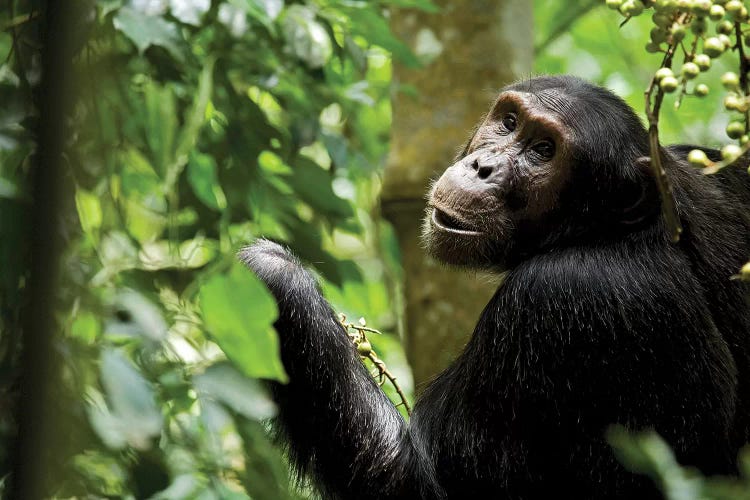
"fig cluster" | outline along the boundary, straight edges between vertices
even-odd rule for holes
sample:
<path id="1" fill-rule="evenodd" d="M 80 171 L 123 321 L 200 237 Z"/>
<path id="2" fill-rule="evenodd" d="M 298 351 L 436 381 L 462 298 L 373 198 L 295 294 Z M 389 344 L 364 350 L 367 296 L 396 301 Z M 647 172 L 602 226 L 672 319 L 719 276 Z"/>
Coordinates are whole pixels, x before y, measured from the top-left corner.
<path id="1" fill-rule="evenodd" d="M 750 148 L 750 133 L 748 73 L 750 66 L 747 55 L 750 44 L 750 16 L 747 5 L 741 0 L 605 0 L 608 7 L 619 12 L 625 19 L 650 14 L 653 25 L 645 49 L 651 53 L 665 53 L 664 64 L 654 73 L 653 82 L 665 94 L 678 93 L 676 104 L 678 107 L 683 96 L 705 97 L 710 91 L 710 86 L 701 80 L 707 79 L 703 75 L 712 69 L 713 61 L 722 57 L 734 57 L 736 70 L 723 73 L 712 85 L 716 87 L 720 85 L 724 92 L 723 106 L 730 114 L 730 120 L 726 128 L 727 137 L 735 142 L 725 145 L 722 149 L 722 163 L 731 163 Z M 702 151 L 696 150 L 691 152 L 689 159 L 692 164 L 703 166 L 714 166 Z M 681 56 L 682 62 L 676 61 Z"/>

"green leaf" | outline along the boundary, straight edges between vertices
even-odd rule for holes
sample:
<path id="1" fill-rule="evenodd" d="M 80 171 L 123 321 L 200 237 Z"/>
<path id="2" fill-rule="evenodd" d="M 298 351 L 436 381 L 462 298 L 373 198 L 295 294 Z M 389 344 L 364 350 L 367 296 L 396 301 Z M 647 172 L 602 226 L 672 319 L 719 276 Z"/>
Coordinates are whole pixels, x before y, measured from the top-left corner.
<path id="1" fill-rule="evenodd" d="M 183 62 L 184 58 L 183 51 L 181 47 L 181 39 L 176 26 L 159 16 L 151 16 L 129 7 L 122 7 L 113 19 L 114 27 L 127 36 L 136 46 L 141 54 L 152 45 L 164 47 L 178 62 Z"/>
<path id="2" fill-rule="evenodd" d="M 106 348 L 102 353 L 100 371 L 100 377 L 109 405 L 105 408 L 94 408 L 90 414 L 93 426 L 105 443 L 114 448 L 120 448 L 127 444 L 139 449 L 149 449 L 151 439 L 159 435 L 162 427 L 162 415 L 155 401 L 154 394 L 149 384 L 121 351 Z"/>
<path id="3" fill-rule="evenodd" d="M 214 59 L 210 58 L 205 64 L 200 76 L 196 98 L 177 139 L 177 145 L 172 162 L 168 168 L 165 182 L 166 190 L 171 190 L 187 162 L 189 153 L 195 146 L 200 130 L 206 119 L 206 111 L 211 95 L 213 87 L 212 77 L 214 64 Z"/>
<path id="4" fill-rule="evenodd" d="M 75 195 L 76 206 L 81 226 L 84 232 L 93 235 L 101 226 L 103 216 L 99 198 L 91 192 L 81 189 L 77 189 Z"/>
<path id="5" fill-rule="evenodd" d="M 283 0 L 246 0 L 245 5 L 246 11 L 252 16 L 257 18 L 265 23 L 275 20 L 278 16 L 283 8 L 284 4 Z"/>
<path id="6" fill-rule="evenodd" d="M 269 19 L 274 20 L 277 18 L 282 9 L 284 5 L 284 0 L 252 0 L 252 2 L 259 5 L 265 12 Z"/>
<path id="7" fill-rule="evenodd" d="M 321 139 L 334 165 L 339 166 L 343 166 L 347 165 L 348 153 L 348 147 L 346 139 L 340 135 L 327 133 L 321 133 Z"/>
<path id="8" fill-rule="evenodd" d="M 349 3 L 339 8 L 349 17 L 352 34 L 360 35 L 370 43 L 381 47 L 392 53 L 393 57 L 408 67 L 419 67 L 420 63 L 409 47 L 393 35 L 385 18 L 368 3 L 356 4 Z"/>
<path id="9" fill-rule="evenodd" d="M 294 175 L 288 178 L 289 183 L 301 199 L 310 205 L 318 212 L 332 216 L 344 218 L 354 215 L 350 203 L 337 196 L 333 191 L 331 184 L 332 179 L 329 173 L 314 162 L 304 157 L 300 157 L 294 161 Z"/>
<path id="10" fill-rule="evenodd" d="M 207 206 L 218 211 L 224 210 L 227 206 L 227 200 L 218 179 L 216 163 L 211 156 L 195 152 L 190 155 L 190 158 L 187 168 L 187 179 L 198 199 Z"/>
<path id="11" fill-rule="evenodd" d="M 194 377 L 194 384 L 197 390 L 204 396 L 215 400 L 224 404 L 236 412 L 241 414 L 250 419 L 259 420 L 270 418 L 276 415 L 277 409 L 275 404 L 257 381 L 245 376 L 238 371 L 230 363 L 218 363 L 211 366 L 202 374 Z"/>
<path id="12" fill-rule="evenodd" d="M 146 158 L 134 148 L 130 148 L 119 156 L 118 160 L 122 165 L 122 191 L 126 198 L 125 208 L 127 229 L 139 242 L 146 242 L 159 237 L 166 224 L 166 218 L 167 204 L 161 189 L 160 179 Z"/>
<path id="13" fill-rule="evenodd" d="M 263 284 L 251 272 L 236 263 L 228 274 L 212 276 L 200 290 L 200 300 L 204 321 L 209 332 L 227 356 L 241 372 L 250 377 L 273 379 L 286 383 L 287 377 L 280 359 L 279 342 L 272 325 L 278 315 L 275 301 Z"/>
<path id="14" fill-rule="evenodd" d="M 124 232 L 114 231 L 105 235 L 101 240 L 98 246 L 98 254 L 102 264 L 102 269 L 92 280 L 92 285 L 96 286 L 100 286 L 121 271 L 131 269 L 136 267 L 138 263 L 137 257 L 138 251 L 132 241 Z"/>
<path id="15" fill-rule="evenodd" d="M 82 311 L 77 314 L 71 325 L 71 329 L 70 330 L 71 336 L 77 338 L 86 344 L 93 344 L 99 335 L 101 328 L 101 326 L 96 316 L 90 312 L 86 311 Z"/>
<path id="16" fill-rule="evenodd" d="M 229 0 L 227 3 L 236 9 L 242 11 L 261 24 L 271 33 L 275 33 L 275 27 L 273 21 L 277 18 L 283 7 L 283 0 Z M 219 16 L 221 19 L 221 11 Z"/>
<path id="17" fill-rule="evenodd" d="M 285 163 L 279 156 L 272 152 L 267 150 L 260 153 L 258 157 L 258 164 L 263 170 L 271 174 L 275 174 L 285 176 L 292 175 L 294 171 L 290 166 Z"/>
<path id="18" fill-rule="evenodd" d="M 330 58 L 333 51 L 331 40 L 324 26 L 315 19 L 315 12 L 309 7 L 295 4 L 288 7 L 282 20 L 282 30 L 289 50 L 311 68 L 321 68 Z"/>
<path id="19" fill-rule="evenodd" d="M 206 485 L 201 481 L 195 475 L 187 473 L 183 473 L 175 476 L 168 488 L 161 491 L 151 497 L 151 500 L 167 500 L 193 498 L 200 498 L 198 494 Z"/>
<path id="20" fill-rule="evenodd" d="M 0 177 L 0 198 L 4 198 L 13 199 L 19 198 L 21 191 L 16 183 L 10 180 Z"/>
<path id="21" fill-rule="evenodd" d="M 217 243 L 213 240 L 202 238 L 196 238 L 183 241 L 179 245 L 170 240 L 161 240 L 144 243 L 139 254 L 140 268 L 148 270 L 155 270 L 172 268 L 183 269 L 199 268 L 211 261 L 216 255 Z"/>
<path id="22" fill-rule="evenodd" d="M 201 20 L 210 7 L 210 0 L 183 0 L 181 1 L 174 1 L 170 2 L 170 8 L 171 14 L 181 22 L 195 26 L 201 26 Z"/>
<path id="23" fill-rule="evenodd" d="M 141 337 L 154 341 L 162 341 L 166 336 L 168 327 L 162 315 L 162 310 L 155 304 L 140 293 L 129 289 L 118 292 L 111 305 L 115 314 L 110 318 L 105 327 L 105 333 L 109 335 L 128 337 Z"/>
<path id="24" fill-rule="evenodd" d="M 123 194 L 129 198 L 139 198 L 147 196 L 151 194 L 161 194 L 159 177 L 149 161 L 142 153 L 133 147 L 130 147 L 118 155 L 118 161 L 122 166 L 121 185 Z"/>
<path id="25" fill-rule="evenodd" d="M 177 121 L 176 100 L 172 87 L 160 85 L 150 81 L 143 87 L 145 110 L 143 124 L 155 169 L 161 176 L 166 178 L 169 166 L 173 162 L 175 137 L 177 132 Z"/>
<path id="26" fill-rule="evenodd" d="M 239 478 L 248 493 L 255 499 L 266 499 L 283 500 L 296 497 L 289 496 L 289 468 L 278 448 L 273 446 L 267 435 L 266 431 L 260 423 L 250 420 L 236 419 L 236 426 L 244 445 L 245 464 L 244 473 L 240 474 Z"/>
<path id="27" fill-rule="evenodd" d="M 664 494 L 665 498 L 687 500 L 697 500 L 705 497 L 701 495 L 702 479 L 691 471 L 680 466 L 668 444 L 656 433 L 652 431 L 637 433 L 631 433 L 622 426 L 613 426 L 608 431 L 606 437 L 619 461 L 628 469 L 635 472 L 647 475 L 652 478 Z"/>

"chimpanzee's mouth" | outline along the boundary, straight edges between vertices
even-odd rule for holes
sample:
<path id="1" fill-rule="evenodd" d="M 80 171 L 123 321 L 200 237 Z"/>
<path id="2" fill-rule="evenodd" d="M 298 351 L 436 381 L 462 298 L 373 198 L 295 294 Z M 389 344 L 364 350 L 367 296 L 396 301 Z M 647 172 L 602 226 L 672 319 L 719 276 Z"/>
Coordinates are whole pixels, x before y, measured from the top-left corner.
<path id="1" fill-rule="evenodd" d="M 479 235 L 483 233 L 465 221 L 440 209 L 435 207 L 432 213 L 432 223 L 440 229 L 454 233 L 465 235 Z"/>

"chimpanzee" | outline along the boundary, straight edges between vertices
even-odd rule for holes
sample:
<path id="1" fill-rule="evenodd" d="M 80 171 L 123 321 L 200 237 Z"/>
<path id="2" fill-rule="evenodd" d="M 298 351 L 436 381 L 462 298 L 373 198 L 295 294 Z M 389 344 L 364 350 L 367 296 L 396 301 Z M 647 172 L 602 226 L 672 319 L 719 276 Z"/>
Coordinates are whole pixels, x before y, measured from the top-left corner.
<path id="1" fill-rule="evenodd" d="M 711 177 L 689 166 L 685 159 L 692 146 L 668 146 L 660 150 L 684 230 L 679 244 L 672 243 L 664 225 L 650 164 L 647 131 L 632 110 L 613 93 L 572 76 L 542 76 L 510 85 L 502 91 L 457 160 L 432 187 L 424 227 L 424 242 L 431 256 L 448 264 L 506 272 L 504 280 L 484 310 L 470 340 L 459 358 L 422 393 L 408 424 L 374 382 L 310 273 L 283 247 L 263 239 L 240 251 L 240 257 L 266 284 L 279 302 L 278 329 L 282 358 L 291 382 L 273 387 L 280 409 L 279 425 L 288 440 L 291 460 L 318 483 L 324 497 L 354 499 L 533 498 L 620 499 L 659 497 L 655 485 L 618 464 L 604 437 L 608 425 L 620 424 L 631 430 L 654 429 L 671 444 L 679 460 L 709 474 L 734 472 L 737 450 L 747 441 L 750 425 L 750 316 L 744 283 L 732 279 L 750 254 L 750 187 L 744 167 L 732 166 Z M 718 152 L 704 149 L 715 160 Z"/>

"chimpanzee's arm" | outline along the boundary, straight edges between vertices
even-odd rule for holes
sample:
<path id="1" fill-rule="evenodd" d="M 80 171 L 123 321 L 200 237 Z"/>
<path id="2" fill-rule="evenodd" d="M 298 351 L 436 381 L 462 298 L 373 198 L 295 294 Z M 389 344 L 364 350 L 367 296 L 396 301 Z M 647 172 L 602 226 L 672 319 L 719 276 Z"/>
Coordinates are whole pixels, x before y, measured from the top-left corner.
<path id="1" fill-rule="evenodd" d="M 288 440 L 291 459 L 300 471 L 310 473 L 326 495 L 336 498 L 416 498 L 431 496 L 424 488 L 431 489 L 417 471 L 424 469 L 412 444 L 402 417 L 364 367 L 352 343 L 327 302 L 322 296 L 315 280 L 287 250 L 274 242 L 260 240 L 239 252 L 239 258 L 264 281 L 279 303 L 279 317 L 275 325 L 280 337 L 282 359 L 290 379 L 289 384 L 274 384 L 274 395 L 280 407 L 279 423 Z"/>

